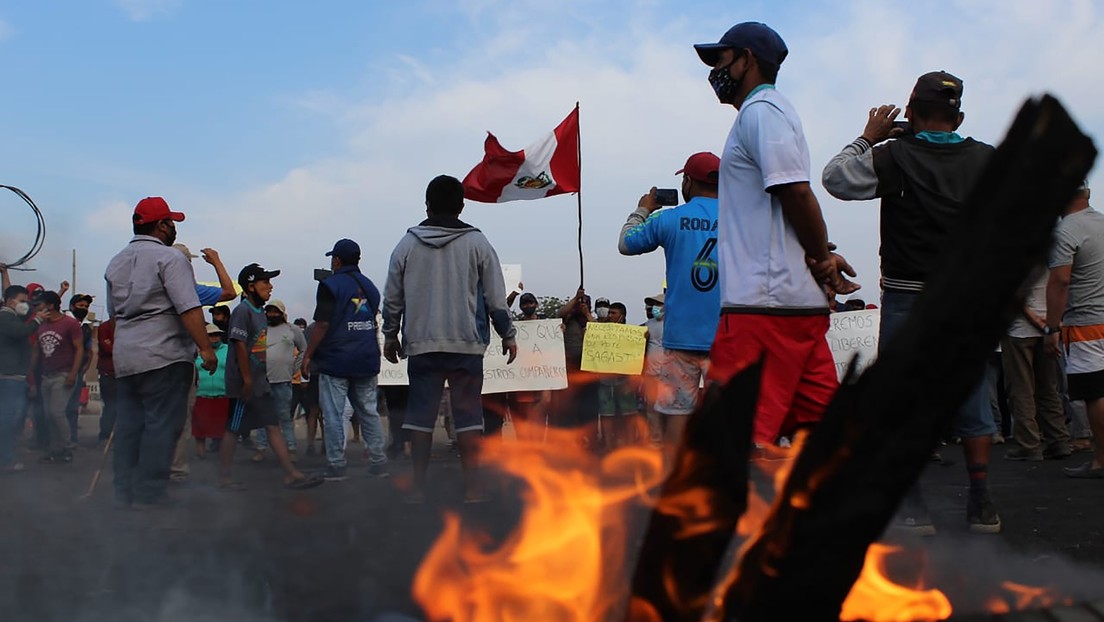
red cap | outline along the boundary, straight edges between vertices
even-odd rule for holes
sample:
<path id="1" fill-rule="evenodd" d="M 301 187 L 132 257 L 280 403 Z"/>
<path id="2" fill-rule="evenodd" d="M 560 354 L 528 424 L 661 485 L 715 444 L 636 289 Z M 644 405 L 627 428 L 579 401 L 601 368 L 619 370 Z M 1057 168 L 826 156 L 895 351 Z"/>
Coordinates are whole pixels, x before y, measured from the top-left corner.
<path id="1" fill-rule="evenodd" d="M 134 224 L 146 224 L 168 219 L 178 222 L 183 221 L 185 217 L 184 213 L 171 211 L 166 201 L 160 197 L 147 197 L 138 202 L 134 212 L 133 219 Z"/>
<path id="2" fill-rule="evenodd" d="M 719 157 L 709 152 L 699 152 L 690 156 L 683 168 L 676 172 L 676 175 L 684 173 L 692 179 L 698 181 L 710 184 L 717 184 L 719 180 L 719 173 L 720 161 Z"/>

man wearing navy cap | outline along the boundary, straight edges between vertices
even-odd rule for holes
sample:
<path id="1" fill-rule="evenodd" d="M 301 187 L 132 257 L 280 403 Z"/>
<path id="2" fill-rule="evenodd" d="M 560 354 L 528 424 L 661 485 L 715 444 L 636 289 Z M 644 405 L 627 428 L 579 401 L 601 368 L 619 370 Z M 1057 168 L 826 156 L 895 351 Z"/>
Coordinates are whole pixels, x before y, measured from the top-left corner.
<path id="1" fill-rule="evenodd" d="M 327 481 L 340 481 L 346 479 L 345 432 L 343 417 L 346 398 L 350 402 L 360 426 L 370 461 L 369 474 L 378 477 L 388 477 L 385 439 L 377 404 L 377 384 L 381 355 L 379 346 L 377 316 L 382 298 L 376 286 L 359 269 L 361 254 L 360 246 L 352 239 L 340 239 L 326 255 L 331 257 L 332 275 L 319 284 L 316 297 L 315 323 L 301 368 L 303 377 L 319 383 L 319 397 L 323 418 L 323 431 L 328 464 L 325 474 Z M 317 371 L 318 378 L 311 377 L 312 360 Z"/>
<path id="2" fill-rule="evenodd" d="M 810 155 L 799 117 L 792 104 L 775 89 L 777 74 L 789 51 L 780 36 L 767 25 L 748 21 L 731 27 L 717 43 L 694 45 L 701 60 L 713 68 L 707 79 L 721 104 L 734 106 L 739 112 L 726 141 L 719 170 L 718 251 L 721 318 L 711 351 L 709 378 L 725 384 L 736 372 L 764 359 L 761 393 L 753 428 L 753 442 L 763 449 L 799 427 L 817 423 L 838 386 L 834 362 L 825 337 L 829 313 L 827 292 L 847 294 L 859 288 L 840 274 L 855 275 L 849 265 L 831 250 L 820 206 L 811 188 Z"/>

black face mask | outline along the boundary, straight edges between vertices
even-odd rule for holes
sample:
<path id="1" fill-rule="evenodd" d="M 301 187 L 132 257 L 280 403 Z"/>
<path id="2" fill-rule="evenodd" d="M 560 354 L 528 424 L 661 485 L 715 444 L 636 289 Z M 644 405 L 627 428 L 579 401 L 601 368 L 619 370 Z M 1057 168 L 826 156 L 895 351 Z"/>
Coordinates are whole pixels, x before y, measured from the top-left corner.
<path id="1" fill-rule="evenodd" d="M 537 307 L 536 305 L 525 305 L 520 307 L 521 311 L 522 311 L 523 315 L 528 316 L 535 314 Z"/>
<path id="2" fill-rule="evenodd" d="M 739 92 L 744 77 L 742 76 L 738 81 L 732 78 L 729 71 L 731 67 L 735 61 L 723 67 L 718 67 L 711 70 L 708 77 L 708 81 L 712 87 L 721 104 L 733 104 L 737 93 Z"/>
<path id="3" fill-rule="evenodd" d="M 71 310 L 72 315 L 77 319 L 83 321 L 87 317 L 88 313 L 88 309 L 83 309 L 77 308 Z"/>

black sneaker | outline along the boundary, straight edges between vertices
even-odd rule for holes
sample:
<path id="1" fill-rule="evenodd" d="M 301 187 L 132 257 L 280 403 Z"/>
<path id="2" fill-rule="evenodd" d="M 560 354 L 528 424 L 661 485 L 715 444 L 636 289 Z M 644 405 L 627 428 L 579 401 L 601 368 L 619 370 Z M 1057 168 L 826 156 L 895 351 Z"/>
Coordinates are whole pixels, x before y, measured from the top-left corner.
<path id="1" fill-rule="evenodd" d="M 347 479 L 346 467 L 337 467 L 330 465 L 326 467 L 323 473 L 323 479 L 330 482 L 343 481 Z"/>
<path id="2" fill-rule="evenodd" d="M 907 494 L 892 521 L 890 527 L 895 532 L 918 537 L 928 537 L 936 535 L 936 530 L 925 502 L 918 491 L 913 490 Z"/>
<path id="3" fill-rule="evenodd" d="M 373 464 L 369 466 L 368 472 L 371 477 L 379 478 L 382 479 L 391 477 L 386 462 L 381 464 Z"/>
<path id="4" fill-rule="evenodd" d="M 1067 443 L 1056 443 L 1047 447 L 1043 452 L 1044 459 L 1051 460 L 1059 460 L 1067 458 L 1071 456 L 1073 452 L 1069 444 Z"/>
<path id="5" fill-rule="evenodd" d="M 40 458 L 39 462 L 45 464 L 67 464 L 72 462 L 72 458 L 71 454 L 66 454 L 65 452 L 49 453 L 41 458 Z"/>
<path id="6" fill-rule="evenodd" d="M 1001 532 L 1001 521 L 993 503 L 987 496 L 983 498 L 972 498 L 968 500 L 966 513 L 970 532 L 982 534 L 996 534 Z"/>
<path id="7" fill-rule="evenodd" d="M 1018 446 L 1009 449 L 1005 452 L 1004 459 L 1012 461 L 1043 461 L 1044 455 L 1042 451 L 1037 449 L 1033 450 L 1028 449 Z"/>
<path id="8" fill-rule="evenodd" d="M 899 515 L 894 518 L 891 528 L 898 532 L 920 537 L 928 537 L 936 535 L 936 529 L 929 515 L 926 512 L 922 513 L 913 513 L 910 515 Z"/>

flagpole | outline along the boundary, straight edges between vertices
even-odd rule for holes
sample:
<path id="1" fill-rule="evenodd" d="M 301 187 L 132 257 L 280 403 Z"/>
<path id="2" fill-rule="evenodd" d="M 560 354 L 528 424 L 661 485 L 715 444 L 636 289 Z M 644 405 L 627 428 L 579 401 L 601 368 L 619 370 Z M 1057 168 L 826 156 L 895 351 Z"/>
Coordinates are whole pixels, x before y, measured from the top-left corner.
<path id="1" fill-rule="evenodd" d="M 578 233 L 578 243 L 580 282 L 579 288 L 582 289 L 584 285 L 584 265 L 582 241 L 582 213 L 581 190 L 581 182 L 582 178 L 581 171 L 581 133 L 580 124 L 576 123 L 577 135 L 577 156 L 579 167 L 580 180 L 579 189 L 577 193 Z M 576 111 L 580 110 L 578 100 L 576 103 Z"/>

